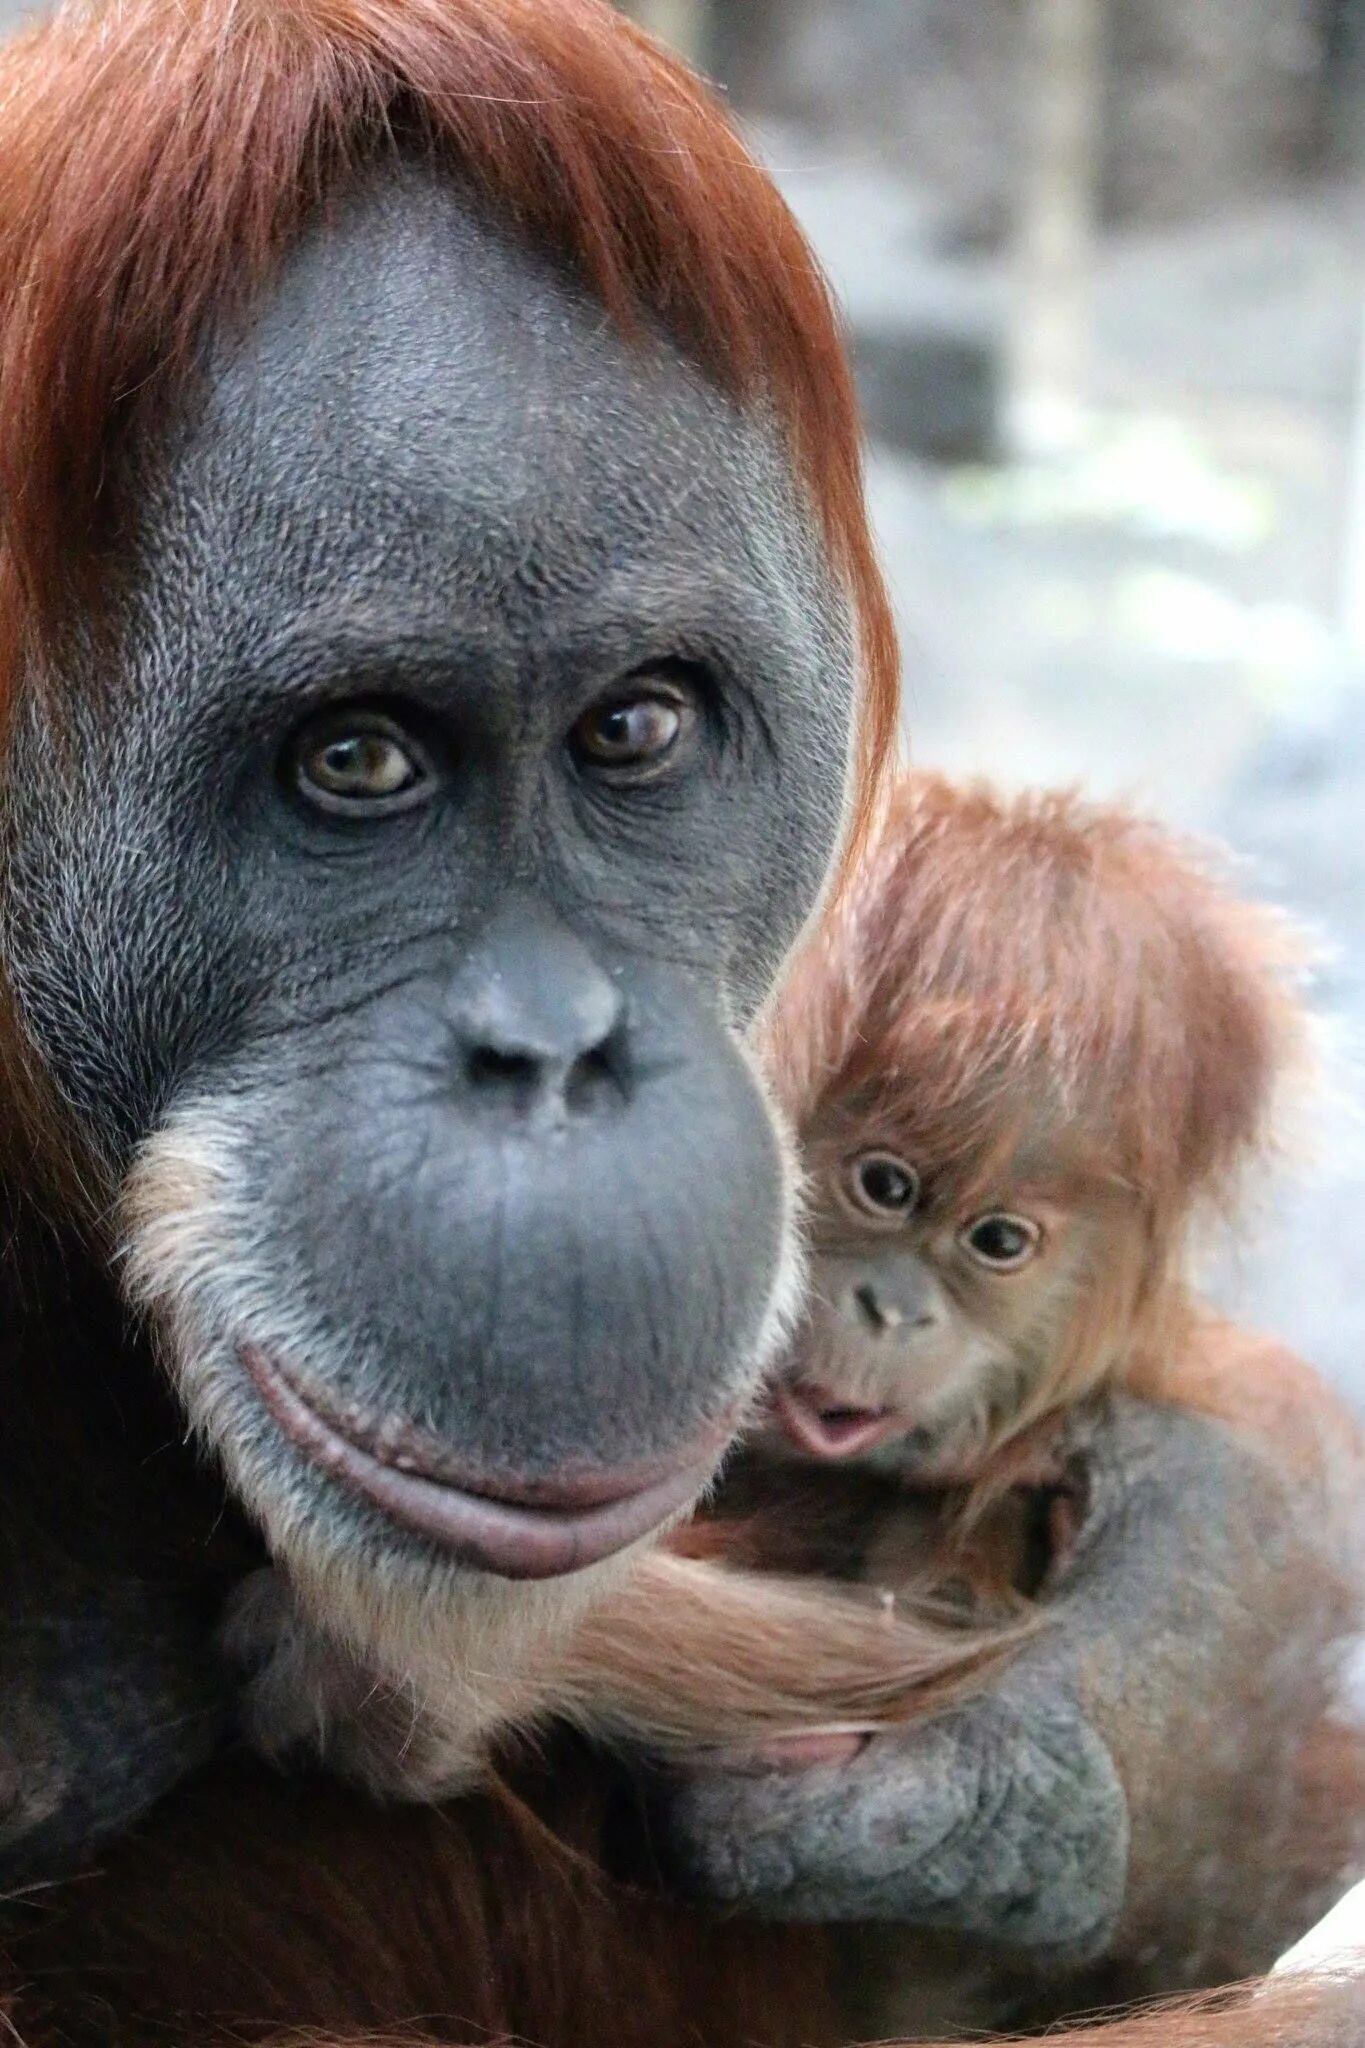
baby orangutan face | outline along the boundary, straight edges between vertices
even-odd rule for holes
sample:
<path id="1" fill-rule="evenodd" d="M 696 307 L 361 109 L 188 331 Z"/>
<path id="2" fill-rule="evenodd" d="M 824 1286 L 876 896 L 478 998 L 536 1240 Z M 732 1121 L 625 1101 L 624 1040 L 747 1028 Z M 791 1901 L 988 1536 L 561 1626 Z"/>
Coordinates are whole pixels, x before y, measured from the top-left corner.
<path id="1" fill-rule="evenodd" d="M 969 1196 L 915 1157 L 912 1148 L 860 1125 L 818 1135 L 807 1146 L 811 1247 L 811 1302 L 772 1406 L 772 1421 L 795 1452 L 821 1460 L 874 1457 L 877 1464 L 939 1471 L 968 1460 L 990 1426 L 1017 1407 L 1045 1372 L 1082 1280 L 1091 1232 L 1037 1176 L 1007 1168 Z"/>

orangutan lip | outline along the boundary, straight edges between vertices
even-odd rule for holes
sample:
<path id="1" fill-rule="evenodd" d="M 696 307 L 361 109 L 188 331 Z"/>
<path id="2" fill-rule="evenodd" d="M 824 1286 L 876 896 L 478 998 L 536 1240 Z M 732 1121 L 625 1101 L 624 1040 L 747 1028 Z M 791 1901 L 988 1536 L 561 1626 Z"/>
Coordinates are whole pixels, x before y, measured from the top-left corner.
<path id="1" fill-rule="evenodd" d="M 858 1456 L 894 1436 L 907 1433 L 913 1425 L 898 1410 L 857 1408 L 841 1401 L 834 1391 L 818 1385 L 780 1385 L 774 1392 L 772 1403 L 775 1418 L 794 1444 L 809 1455 L 831 1461 Z"/>
<path id="2" fill-rule="evenodd" d="M 683 1461 L 611 1473 L 494 1486 L 470 1476 L 456 1481 L 450 1459 L 441 1458 L 439 1473 L 417 1467 L 418 1432 L 399 1427 L 373 1433 L 328 1415 L 255 1345 L 241 1344 L 238 1355 L 280 1432 L 317 1468 L 343 1488 L 362 1497 L 399 1524 L 481 1570 L 510 1579 L 552 1578 L 579 1571 L 630 1546 L 691 1503 L 713 1474 L 734 1430 L 730 1422 L 711 1430 L 703 1443 L 690 1446 Z"/>

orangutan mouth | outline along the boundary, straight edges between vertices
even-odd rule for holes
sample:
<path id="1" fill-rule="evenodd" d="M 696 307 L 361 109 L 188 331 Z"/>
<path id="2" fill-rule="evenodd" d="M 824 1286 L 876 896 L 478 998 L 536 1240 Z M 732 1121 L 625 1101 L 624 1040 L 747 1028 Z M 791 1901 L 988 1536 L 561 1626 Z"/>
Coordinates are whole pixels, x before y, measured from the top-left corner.
<path id="1" fill-rule="evenodd" d="M 855 1457 L 896 1436 L 908 1433 L 914 1426 L 901 1411 L 890 1408 L 866 1408 L 849 1405 L 836 1392 L 824 1386 L 804 1383 L 778 1386 L 772 1398 L 773 1417 L 795 1446 L 810 1456 L 830 1461 Z"/>
<path id="2" fill-rule="evenodd" d="M 711 1429 L 703 1443 L 692 1443 L 680 1460 L 618 1472 L 496 1485 L 456 1471 L 452 1460 L 415 1430 L 390 1424 L 375 1429 L 349 1411 L 345 1420 L 329 1413 L 255 1345 L 239 1345 L 241 1362 L 278 1429 L 303 1457 L 340 1487 L 362 1498 L 393 1521 L 472 1567 L 508 1579 L 552 1578 L 576 1572 L 626 1549 L 688 1507 L 711 1478 L 734 1430 L 730 1423 Z"/>

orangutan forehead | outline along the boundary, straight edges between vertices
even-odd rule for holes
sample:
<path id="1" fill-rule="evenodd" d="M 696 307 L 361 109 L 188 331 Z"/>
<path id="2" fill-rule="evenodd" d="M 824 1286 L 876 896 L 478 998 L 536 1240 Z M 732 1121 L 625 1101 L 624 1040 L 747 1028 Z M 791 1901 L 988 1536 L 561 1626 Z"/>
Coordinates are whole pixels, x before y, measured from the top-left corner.
<path id="1" fill-rule="evenodd" d="M 191 394 L 141 518 L 153 562 L 174 532 L 177 576 L 188 548 L 234 562 L 242 602 L 254 591 L 271 618 L 319 605 L 457 620 L 468 635 L 525 631 L 543 644 L 547 610 L 591 602 L 609 627 L 614 608 L 632 635 L 654 613 L 664 656 L 689 653 L 678 635 L 713 636 L 746 664 L 749 640 L 765 640 L 778 652 L 818 643 L 819 659 L 852 671 L 847 605 L 826 568 L 814 517 L 793 480 L 779 437 L 762 415 L 733 402 L 661 338 L 623 336 L 563 271 L 493 221 L 460 184 L 429 171 L 378 169 L 295 250 L 246 331 L 225 327 L 209 360 L 208 393 Z"/>

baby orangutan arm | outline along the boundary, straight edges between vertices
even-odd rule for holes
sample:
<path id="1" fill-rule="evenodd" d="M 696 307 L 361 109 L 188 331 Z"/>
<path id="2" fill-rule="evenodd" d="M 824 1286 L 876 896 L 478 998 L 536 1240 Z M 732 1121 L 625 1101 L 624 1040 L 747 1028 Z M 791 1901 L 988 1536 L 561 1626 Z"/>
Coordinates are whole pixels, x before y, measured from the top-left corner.
<path id="1" fill-rule="evenodd" d="M 1334 1897 L 1364 1848 L 1361 1747 L 1329 1719 L 1341 1644 L 1359 1620 L 1343 1579 L 1362 1554 L 1349 1522 L 1360 1471 L 1350 1421 L 1296 1362 L 1252 1340 L 1216 1333 L 1219 1354 L 1193 1361 L 1180 1389 L 1206 1413 L 1118 1397 L 1067 1419 L 1058 1454 L 1085 1490 L 1076 1538 L 1041 1596 L 1048 1625 L 972 1699 L 918 1726 L 873 1737 L 849 1762 L 784 1773 L 696 1767 L 664 1789 L 671 1860 L 691 1889 L 776 1918 L 917 1923 L 1029 1950 L 1036 1965 L 1068 1971 L 1088 1958 L 1108 1963 L 1103 1996 L 1176 1989 L 1263 1969 Z M 1229 1423 L 1213 1412 L 1234 1387 L 1243 1412 Z"/>

